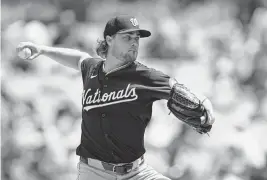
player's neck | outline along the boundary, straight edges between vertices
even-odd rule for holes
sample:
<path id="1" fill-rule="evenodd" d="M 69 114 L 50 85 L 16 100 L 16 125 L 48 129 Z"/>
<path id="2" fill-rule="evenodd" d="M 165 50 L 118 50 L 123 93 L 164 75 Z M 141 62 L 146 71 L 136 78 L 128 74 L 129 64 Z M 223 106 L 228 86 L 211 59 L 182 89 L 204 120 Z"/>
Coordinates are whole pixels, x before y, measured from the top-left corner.
<path id="1" fill-rule="evenodd" d="M 106 73 L 114 70 L 124 65 L 130 63 L 125 61 L 120 60 L 113 56 L 108 56 L 104 63 L 104 70 Z"/>

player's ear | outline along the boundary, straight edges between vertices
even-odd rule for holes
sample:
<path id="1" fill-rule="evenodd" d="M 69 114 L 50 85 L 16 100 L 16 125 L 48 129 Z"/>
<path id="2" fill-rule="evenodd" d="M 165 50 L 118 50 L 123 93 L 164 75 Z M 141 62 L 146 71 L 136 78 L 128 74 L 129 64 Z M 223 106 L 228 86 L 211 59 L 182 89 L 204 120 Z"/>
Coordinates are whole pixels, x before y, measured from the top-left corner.
<path id="1" fill-rule="evenodd" d="M 109 36 L 107 35 L 106 37 L 106 41 L 109 46 L 110 46 L 113 38 L 111 37 L 113 36 Z"/>

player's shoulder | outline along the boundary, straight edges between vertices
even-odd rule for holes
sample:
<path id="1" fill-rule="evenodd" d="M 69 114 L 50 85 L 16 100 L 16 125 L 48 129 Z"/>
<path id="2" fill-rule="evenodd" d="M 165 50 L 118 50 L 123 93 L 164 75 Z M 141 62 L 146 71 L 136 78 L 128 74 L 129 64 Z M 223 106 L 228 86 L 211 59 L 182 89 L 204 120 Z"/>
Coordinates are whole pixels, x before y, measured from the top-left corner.
<path id="1" fill-rule="evenodd" d="M 95 57 L 89 57 L 84 59 L 80 62 L 80 64 L 81 70 L 85 70 L 93 66 L 95 66 L 101 62 L 104 61 L 103 59 Z"/>
<path id="2" fill-rule="evenodd" d="M 151 71 L 152 68 L 150 68 L 146 65 L 138 61 L 136 61 L 135 60 L 134 64 L 133 68 L 134 67 L 136 71 L 142 71 L 140 72 L 145 71 Z"/>
<path id="3" fill-rule="evenodd" d="M 87 58 L 82 61 L 82 62 L 86 64 L 91 64 L 89 65 L 98 64 L 100 62 L 105 61 L 101 58 L 93 57 L 89 57 Z"/>
<path id="4" fill-rule="evenodd" d="M 140 62 L 136 61 L 135 62 L 135 70 L 140 73 L 146 75 L 150 76 L 153 75 L 151 76 L 156 75 L 165 75 L 165 73 L 164 73 L 160 70 L 156 69 L 152 67 L 148 67 L 148 66 Z"/>

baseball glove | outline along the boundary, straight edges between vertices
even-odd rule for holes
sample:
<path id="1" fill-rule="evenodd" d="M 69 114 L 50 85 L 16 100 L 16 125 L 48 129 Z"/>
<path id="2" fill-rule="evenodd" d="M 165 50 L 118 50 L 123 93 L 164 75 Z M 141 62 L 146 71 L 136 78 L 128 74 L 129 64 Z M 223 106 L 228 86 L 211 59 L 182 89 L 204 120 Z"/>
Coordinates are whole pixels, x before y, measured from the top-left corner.
<path id="1" fill-rule="evenodd" d="M 213 125 L 207 125 L 206 122 L 208 117 L 207 112 L 199 99 L 182 84 L 176 83 L 172 88 L 171 90 L 170 97 L 167 103 L 167 105 L 170 111 L 180 120 L 184 122 L 188 125 L 194 128 L 199 134 L 207 133 L 211 130 L 212 126 Z"/>

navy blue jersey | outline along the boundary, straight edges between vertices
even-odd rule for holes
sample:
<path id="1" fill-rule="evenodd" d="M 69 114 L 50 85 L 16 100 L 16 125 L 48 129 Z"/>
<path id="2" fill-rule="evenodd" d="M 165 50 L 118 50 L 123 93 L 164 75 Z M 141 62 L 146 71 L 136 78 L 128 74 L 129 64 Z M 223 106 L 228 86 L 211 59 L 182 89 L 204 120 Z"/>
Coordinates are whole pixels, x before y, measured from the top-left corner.
<path id="1" fill-rule="evenodd" d="M 126 65 L 112 72 L 108 73 L 103 73 L 103 60 L 95 57 L 82 61 L 81 68 L 83 83 L 82 112 L 82 129 L 81 142 L 77 150 L 77 155 L 89 158 L 92 158 L 111 163 L 127 163 L 135 160 L 145 153 L 144 142 L 144 133 L 147 125 L 151 118 L 152 112 L 152 104 L 157 100 L 164 99 L 168 99 L 171 89 L 169 85 L 169 76 L 161 72 L 146 66 L 136 61 Z"/>

